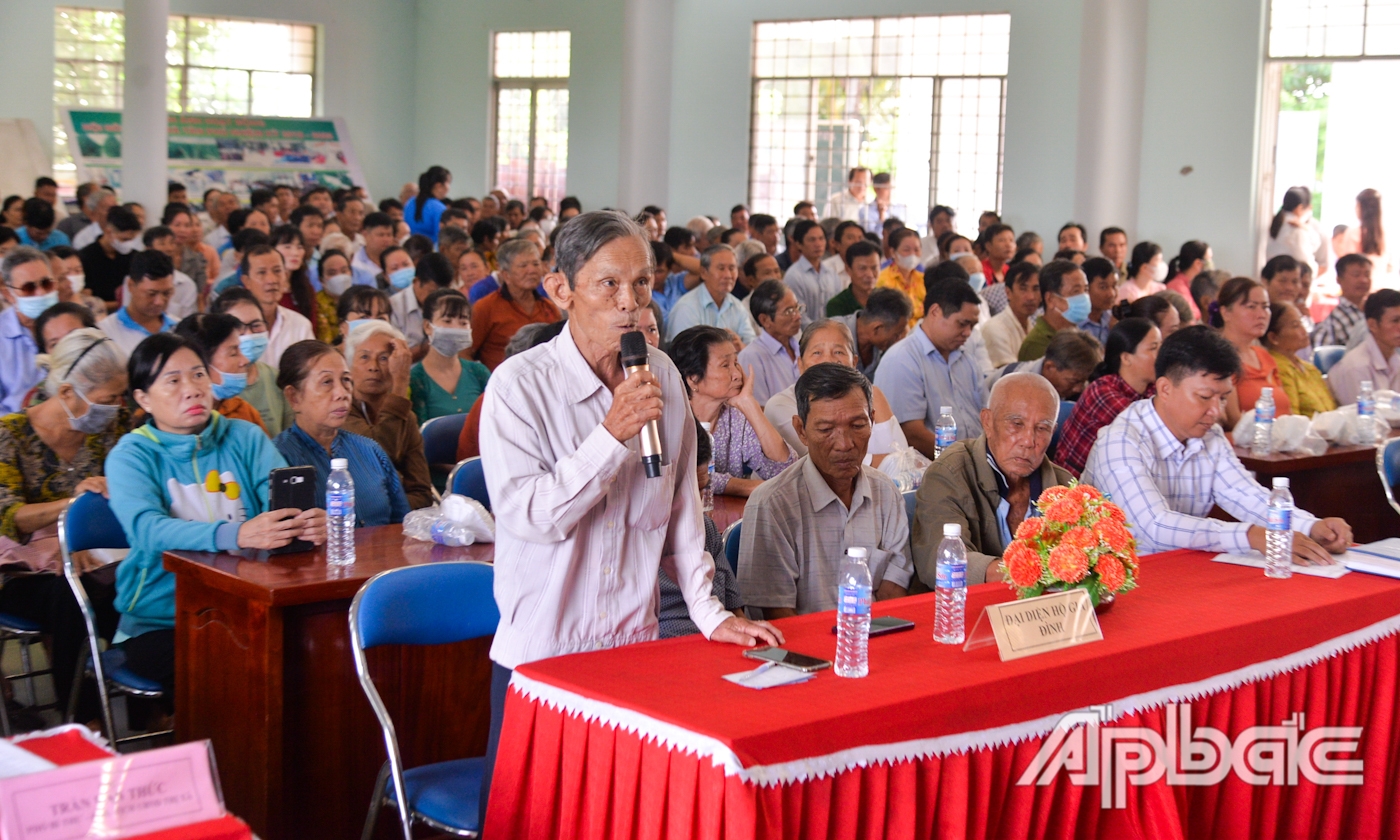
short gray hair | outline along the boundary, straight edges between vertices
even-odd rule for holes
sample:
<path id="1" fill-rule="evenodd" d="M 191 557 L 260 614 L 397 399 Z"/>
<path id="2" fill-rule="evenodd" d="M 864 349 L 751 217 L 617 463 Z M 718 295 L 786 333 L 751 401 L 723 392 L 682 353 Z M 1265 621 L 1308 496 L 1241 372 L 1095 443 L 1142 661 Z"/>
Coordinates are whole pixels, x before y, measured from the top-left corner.
<path id="1" fill-rule="evenodd" d="M 443 225 L 439 227 L 438 236 L 438 248 L 439 252 L 448 246 L 453 245 L 467 244 L 470 245 L 471 241 L 470 235 L 465 231 L 460 228 L 453 225 Z"/>
<path id="2" fill-rule="evenodd" d="M 103 186 L 98 186 L 90 191 L 85 198 L 83 203 L 84 209 L 90 212 L 95 211 L 105 195 L 109 195 L 116 201 L 115 192 L 105 185 Z"/>
<path id="3" fill-rule="evenodd" d="M 17 246 L 8 253 L 0 263 L 0 275 L 7 285 L 11 283 L 15 269 L 25 264 L 33 262 L 41 262 L 45 265 L 49 266 L 49 260 L 46 254 L 35 248 L 24 246 Z"/>
<path id="4" fill-rule="evenodd" d="M 803 328 L 799 340 L 799 356 L 804 355 L 806 350 L 816 333 L 824 329 L 836 329 L 843 335 L 854 357 L 858 355 L 858 350 L 855 339 L 845 323 L 834 318 L 826 318 L 811 322 Z"/>
<path id="5" fill-rule="evenodd" d="M 499 267 L 510 270 L 518 257 L 523 256 L 528 252 L 533 252 L 536 256 L 540 256 L 540 249 L 532 240 L 521 238 L 513 238 L 498 246 L 496 250 L 496 256 Z"/>
<path id="6" fill-rule="evenodd" d="M 386 335 L 395 340 L 406 340 L 404 334 L 390 323 L 377 319 L 370 319 L 371 323 L 350 329 L 343 343 L 344 357 L 348 362 L 352 361 L 360 345 L 372 335 Z"/>
<path id="7" fill-rule="evenodd" d="M 62 384 L 68 383 L 85 396 L 93 389 L 127 373 L 125 360 L 116 344 L 101 330 L 94 328 L 80 328 L 67 334 L 56 344 L 51 353 L 36 357 L 36 365 L 48 371 L 43 386 L 45 394 L 50 397 L 56 396 Z"/>
<path id="8" fill-rule="evenodd" d="M 812 367 L 802 374 L 794 385 L 797 413 L 804 423 L 808 420 L 811 401 L 816 400 L 826 400 L 839 399 L 856 390 L 864 396 L 867 411 L 872 412 L 872 385 L 858 369 L 835 363 L 822 363 Z"/>
<path id="9" fill-rule="evenodd" d="M 727 245 L 721 244 L 716 244 L 705 249 L 701 254 L 699 258 L 702 270 L 708 270 L 715 255 L 726 251 L 733 254 L 733 248 Z"/>
<path id="10" fill-rule="evenodd" d="M 751 238 L 745 240 L 734 247 L 736 258 L 741 267 L 747 263 L 749 259 L 762 254 L 766 254 L 766 247 L 761 241 Z"/>
<path id="11" fill-rule="evenodd" d="M 890 327 L 909 321 L 913 310 L 912 300 L 901 290 L 882 286 L 871 291 L 864 308 L 860 313 L 860 317 L 869 317 L 874 321 Z"/>
<path id="12" fill-rule="evenodd" d="M 623 213 L 612 210 L 600 210 L 580 214 L 568 220 L 557 229 L 555 245 L 555 261 L 558 271 L 563 273 L 570 287 L 574 287 L 578 273 L 597 253 L 601 248 L 615 240 L 623 238 L 635 238 L 646 253 L 648 265 L 654 265 L 654 254 L 643 228 Z"/>
<path id="13" fill-rule="evenodd" d="M 991 389 L 988 401 L 988 408 L 995 413 L 999 398 L 1006 389 L 1021 385 L 1038 388 L 1044 391 L 1051 407 L 1051 415 L 1057 418 L 1061 399 L 1059 394 L 1049 380 L 1039 374 L 1026 371 L 1018 371 L 1004 375 L 997 380 Z"/>
<path id="14" fill-rule="evenodd" d="M 1044 358 L 1053 363 L 1056 369 L 1089 373 L 1103 360 L 1103 348 L 1097 339 L 1088 333 L 1077 329 L 1070 329 L 1057 332 L 1048 344 Z"/>

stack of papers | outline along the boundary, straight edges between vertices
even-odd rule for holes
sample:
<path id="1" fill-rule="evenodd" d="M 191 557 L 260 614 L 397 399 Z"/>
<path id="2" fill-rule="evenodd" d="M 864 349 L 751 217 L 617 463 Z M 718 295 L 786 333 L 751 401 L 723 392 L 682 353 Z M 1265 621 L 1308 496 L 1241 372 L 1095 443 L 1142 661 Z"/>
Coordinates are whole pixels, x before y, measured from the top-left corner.
<path id="1" fill-rule="evenodd" d="M 1395 578 L 1400 578 L 1400 538 L 1391 538 L 1366 545 L 1354 547 L 1346 556 L 1350 558 L 1346 562 L 1347 567 L 1352 570 Z"/>
<path id="2" fill-rule="evenodd" d="M 815 672 L 804 672 L 792 668 L 777 666 L 772 663 L 765 663 L 752 670 L 723 675 L 723 678 L 737 685 L 754 689 L 763 689 L 771 687 L 801 683 L 810 680 L 815 676 Z"/>
<path id="3" fill-rule="evenodd" d="M 1349 571 L 1348 559 L 1352 556 L 1351 551 L 1334 557 L 1335 563 L 1327 566 L 1306 566 L 1292 563 L 1292 570 L 1295 574 L 1315 576 L 1334 579 L 1346 575 Z M 1265 559 L 1262 554 L 1252 551 L 1246 554 L 1220 554 L 1213 558 L 1213 561 L 1253 567 L 1261 570 L 1265 568 Z"/>

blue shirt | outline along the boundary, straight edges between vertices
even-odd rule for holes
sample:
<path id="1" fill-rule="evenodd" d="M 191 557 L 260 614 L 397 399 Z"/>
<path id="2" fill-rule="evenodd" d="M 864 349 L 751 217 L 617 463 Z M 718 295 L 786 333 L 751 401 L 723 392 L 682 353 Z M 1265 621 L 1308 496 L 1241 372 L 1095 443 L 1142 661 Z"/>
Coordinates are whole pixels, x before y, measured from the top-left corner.
<path id="1" fill-rule="evenodd" d="M 959 348 L 946 359 L 934 346 L 920 325 L 885 353 L 876 372 L 874 384 L 885 394 L 899 423 L 921 420 L 929 431 L 933 432 L 941 405 L 951 405 L 958 428 L 958 440 L 971 440 L 981 436 L 980 410 L 986 405 L 982 377 L 971 357 Z"/>
<path id="2" fill-rule="evenodd" d="M 989 448 L 987 454 L 987 462 L 993 471 L 997 486 L 999 500 L 996 514 L 1003 546 L 1010 546 L 1013 540 L 1013 535 L 1009 525 L 1010 504 L 1007 497 L 1010 490 L 1009 484 Z M 1035 505 L 1039 499 L 1043 490 L 1043 482 L 1040 469 L 1035 469 L 1030 476 L 1029 508 L 1026 515 L 1027 519 L 1036 517 L 1040 515 Z"/>
<path id="3" fill-rule="evenodd" d="M 1087 332 L 1098 340 L 1105 347 L 1111 328 L 1112 313 L 1105 311 L 1097 323 L 1091 319 L 1078 325 L 1078 329 Z"/>
<path id="4" fill-rule="evenodd" d="M 436 244 L 441 216 L 446 207 L 443 202 L 435 198 L 430 197 L 424 202 L 421 220 L 415 218 L 417 208 L 419 201 L 419 196 L 414 196 L 403 207 L 404 221 L 408 224 L 411 234 L 421 234 L 428 237 Z"/>
<path id="5" fill-rule="evenodd" d="M 664 289 L 658 292 L 654 287 L 652 293 L 652 299 L 662 310 L 663 316 L 667 316 L 675 305 L 688 291 L 683 282 L 688 272 L 680 271 L 668 276 L 665 282 Z"/>
<path id="6" fill-rule="evenodd" d="M 25 395 L 44 378 L 44 372 L 35 365 L 38 348 L 31 331 L 20 324 L 18 312 L 13 306 L 0 313 L 0 412 L 11 413 L 20 411 Z"/>
<path id="7" fill-rule="evenodd" d="M 410 508 L 397 471 L 380 445 L 369 438 L 341 430 L 332 441 L 331 454 L 297 425 L 292 425 L 276 437 L 274 442 L 290 466 L 313 466 L 317 471 L 316 505 L 325 508 L 325 485 L 330 473 L 330 458 L 345 458 L 355 487 L 356 527 L 400 523 Z"/>
<path id="8" fill-rule="evenodd" d="M 470 288 L 468 294 L 469 303 L 474 304 L 483 298 L 499 289 L 499 283 L 493 273 L 473 284 Z"/>
<path id="9" fill-rule="evenodd" d="M 47 251 L 55 247 L 71 245 L 69 237 L 55 228 L 49 234 L 42 242 L 35 242 L 29 234 L 27 225 L 21 225 L 16 231 L 19 240 L 22 245 L 37 248 L 43 251 Z"/>
<path id="10" fill-rule="evenodd" d="M 666 341 L 671 341 L 682 331 L 692 326 L 705 325 L 734 330 L 746 345 L 755 340 L 755 331 L 748 310 L 731 294 L 726 294 L 722 306 L 717 306 L 709 290 L 702 284 L 684 295 L 676 302 L 666 320 Z"/>

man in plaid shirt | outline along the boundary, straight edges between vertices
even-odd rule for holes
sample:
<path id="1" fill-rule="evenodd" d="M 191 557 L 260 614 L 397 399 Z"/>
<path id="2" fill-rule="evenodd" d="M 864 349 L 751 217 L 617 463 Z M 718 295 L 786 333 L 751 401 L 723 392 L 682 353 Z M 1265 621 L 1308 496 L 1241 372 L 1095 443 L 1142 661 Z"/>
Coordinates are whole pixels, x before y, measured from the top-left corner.
<path id="1" fill-rule="evenodd" d="M 1348 254 L 1337 261 L 1336 270 L 1341 292 L 1337 307 L 1317 326 L 1311 337 L 1313 348 L 1328 345 L 1352 346 L 1352 339 L 1358 336 L 1364 338 L 1367 329 L 1362 308 L 1372 286 L 1371 272 L 1372 264 L 1369 258 L 1361 254 Z"/>

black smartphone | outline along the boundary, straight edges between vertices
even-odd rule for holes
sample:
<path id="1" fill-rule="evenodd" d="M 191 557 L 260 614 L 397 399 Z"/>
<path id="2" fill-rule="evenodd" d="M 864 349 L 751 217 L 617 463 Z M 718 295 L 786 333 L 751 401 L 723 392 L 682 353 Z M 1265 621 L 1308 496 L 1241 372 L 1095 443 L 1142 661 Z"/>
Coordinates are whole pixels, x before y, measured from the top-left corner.
<path id="1" fill-rule="evenodd" d="M 812 672 L 830 667 L 832 663 L 826 660 L 800 654 L 777 647 L 764 647 L 766 648 L 751 649 L 744 651 L 743 655 L 748 658 L 763 660 L 785 667 L 806 672 Z"/>
<path id="2" fill-rule="evenodd" d="M 869 634 L 872 637 L 910 630 L 916 625 L 911 621 L 891 616 L 872 617 Z M 833 634 L 838 633 L 838 626 L 833 626 L 832 630 Z"/>
<path id="3" fill-rule="evenodd" d="M 315 490 L 317 478 L 315 468 L 310 466 L 300 466 L 274 469 L 270 472 L 270 510 L 293 508 L 305 511 L 316 507 L 316 497 Z M 311 543 L 297 538 L 287 545 L 271 551 L 274 555 L 314 550 L 315 546 Z"/>

